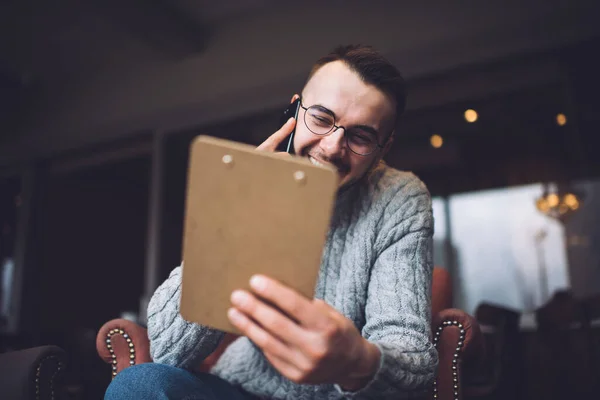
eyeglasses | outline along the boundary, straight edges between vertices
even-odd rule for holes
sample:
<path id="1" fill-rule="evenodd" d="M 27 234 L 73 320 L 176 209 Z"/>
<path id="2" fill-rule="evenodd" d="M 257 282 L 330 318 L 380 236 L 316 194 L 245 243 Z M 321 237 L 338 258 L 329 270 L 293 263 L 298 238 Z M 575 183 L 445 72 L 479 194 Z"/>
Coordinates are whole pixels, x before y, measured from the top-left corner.
<path id="1" fill-rule="evenodd" d="M 340 128 L 344 130 L 344 134 L 347 146 L 352 152 L 358 155 L 365 156 L 371 154 L 378 148 L 383 148 L 384 146 L 378 143 L 376 134 L 360 127 L 349 129 L 335 124 L 335 117 L 331 111 L 319 105 L 314 105 L 307 108 L 301 102 L 300 105 L 305 111 L 304 118 L 304 122 L 307 128 L 315 135 L 324 136 L 336 131 Z"/>

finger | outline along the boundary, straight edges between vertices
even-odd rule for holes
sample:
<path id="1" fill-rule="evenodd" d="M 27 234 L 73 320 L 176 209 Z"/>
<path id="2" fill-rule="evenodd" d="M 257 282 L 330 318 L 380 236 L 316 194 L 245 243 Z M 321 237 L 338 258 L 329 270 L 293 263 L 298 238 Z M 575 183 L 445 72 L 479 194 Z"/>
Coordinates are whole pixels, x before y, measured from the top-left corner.
<path id="1" fill-rule="evenodd" d="M 273 154 L 278 157 L 283 158 L 291 157 L 292 155 L 290 153 L 284 152 L 278 152 Z"/>
<path id="2" fill-rule="evenodd" d="M 270 362 L 272 366 L 276 369 L 284 376 L 292 381 L 296 383 L 305 383 L 306 376 L 307 374 L 303 370 L 292 363 L 277 356 L 269 352 L 264 352 L 265 358 Z"/>
<path id="3" fill-rule="evenodd" d="M 290 351 L 283 343 L 263 329 L 242 312 L 235 308 L 230 308 L 228 311 L 228 317 L 231 323 L 244 335 L 265 352 L 268 352 L 282 359 L 288 359 Z"/>
<path id="4" fill-rule="evenodd" d="M 230 321 L 247 337 L 260 348 L 265 356 L 274 367 L 283 375 L 299 383 L 306 378 L 310 370 L 310 362 L 305 355 L 298 350 L 286 346 L 261 328 L 248 316 L 236 308 L 230 308 L 228 314 Z"/>
<path id="5" fill-rule="evenodd" d="M 275 280 L 262 275 L 254 275 L 250 281 L 250 285 L 253 291 L 263 299 L 267 300 L 304 326 L 313 327 L 319 318 L 315 311 L 311 301 L 299 293 Z"/>
<path id="6" fill-rule="evenodd" d="M 256 322 L 270 334 L 276 337 L 284 343 L 294 345 L 302 344 L 305 340 L 307 333 L 302 328 L 289 318 L 274 308 L 266 304 L 248 292 L 241 290 L 237 290 L 232 293 L 231 300 L 233 305 L 239 310 Z"/>
<path id="7" fill-rule="evenodd" d="M 257 148 L 257 150 L 266 151 L 275 151 L 282 141 L 291 134 L 295 126 L 296 120 L 292 117 L 278 130 L 274 133 L 261 144 Z"/>

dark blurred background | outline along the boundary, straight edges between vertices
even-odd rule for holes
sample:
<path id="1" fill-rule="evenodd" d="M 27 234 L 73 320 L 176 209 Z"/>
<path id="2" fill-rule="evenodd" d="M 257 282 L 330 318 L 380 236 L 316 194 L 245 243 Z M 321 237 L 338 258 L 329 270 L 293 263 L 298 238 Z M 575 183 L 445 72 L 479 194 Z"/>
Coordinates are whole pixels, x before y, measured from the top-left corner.
<path id="1" fill-rule="evenodd" d="M 436 220 L 435 264 L 452 272 L 455 306 L 475 315 L 482 304 L 491 304 L 518 314 L 521 339 L 528 345 L 517 362 L 529 372 L 518 393 L 525 398 L 552 398 L 582 387 L 581 381 L 566 379 L 563 369 L 553 375 L 574 386 L 558 389 L 548 386 L 548 375 L 540 372 L 538 310 L 548 304 L 556 293 L 567 293 L 579 302 L 594 298 L 600 291 L 600 77 L 600 2 L 591 0 L 415 2 L 401 1 L 290 1 L 256 0 L 232 1 L 181 0 L 61 1 L 11 0 L 0 2 L 0 319 L 0 352 L 54 343 L 68 350 L 74 397 L 99 398 L 110 378 L 109 368 L 97 357 L 94 341 L 101 324 L 122 316 L 144 324 L 146 303 L 155 288 L 180 261 L 187 154 L 191 139 L 202 133 L 256 145 L 276 130 L 281 112 L 293 94 L 300 91 L 313 62 L 337 44 L 365 43 L 374 45 L 401 69 L 409 85 L 408 109 L 386 161 L 394 167 L 413 171 L 427 183 L 433 197 Z M 599 378 L 597 358 L 587 368 Z M 570 358 L 560 365 L 581 365 L 580 359 Z"/>

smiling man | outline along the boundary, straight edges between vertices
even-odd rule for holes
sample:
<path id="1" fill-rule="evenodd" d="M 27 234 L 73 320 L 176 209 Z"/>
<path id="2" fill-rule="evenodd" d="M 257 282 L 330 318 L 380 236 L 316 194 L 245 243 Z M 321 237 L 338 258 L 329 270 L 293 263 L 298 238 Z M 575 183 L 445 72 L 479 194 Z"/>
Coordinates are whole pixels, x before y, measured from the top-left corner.
<path id="1" fill-rule="evenodd" d="M 126 369 L 117 376 L 106 393 L 106 399 L 343 399 L 395 399 L 423 394 L 433 381 L 437 363 L 437 354 L 430 340 L 433 220 L 430 197 L 426 188 L 414 175 L 387 167 L 381 160 L 392 144 L 397 122 L 405 107 L 405 88 L 403 80 L 396 68 L 369 46 L 344 46 L 336 49 L 314 65 L 302 93 L 298 120 L 290 120 L 257 148 L 263 151 L 274 151 L 296 127 L 294 146 L 296 154 L 308 158 L 316 165 L 329 164 L 338 170 L 340 183 L 333 216 L 323 255 L 314 299 L 308 299 L 266 276 L 254 276 L 250 283 L 252 291 L 238 290 L 231 294 L 230 320 L 244 335 L 229 345 L 209 374 L 192 372 L 218 345 L 224 336 L 223 332 L 183 320 L 179 313 L 181 267 L 177 267 L 155 293 L 148 308 L 148 331 L 154 364 L 144 364 Z"/>

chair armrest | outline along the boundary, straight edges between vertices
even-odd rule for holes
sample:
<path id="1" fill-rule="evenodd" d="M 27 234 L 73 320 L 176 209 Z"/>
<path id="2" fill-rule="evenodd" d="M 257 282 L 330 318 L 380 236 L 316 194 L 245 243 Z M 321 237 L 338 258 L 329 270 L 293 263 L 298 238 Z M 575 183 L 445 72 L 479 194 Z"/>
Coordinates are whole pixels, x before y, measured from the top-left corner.
<path id="1" fill-rule="evenodd" d="M 464 389 L 462 383 L 463 364 L 478 364 L 485 356 L 485 348 L 483 344 L 483 338 L 478 324 L 474 318 L 461 310 L 455 309 L 445 309 L 433 317 L 433 341 L 438 351 L 439 363 L 437 377 L 433 389 L 433 398 L 440 400 L 454 400 L 462 398 Z"/>
<path id="2" fill-rule="evenodd" d="M 149 341 L 146 329 L 131 321 L 123 319 L 114 319 L 104 324 L 99 331 L 96 340 L 96 346 L 99 356 L 108 364 L 112 365 L 112 374 L 113 378 L 124 369 L 133 365 L 153 362 L 149 352 Z M 195 370 L 199 372 L 208 372 L 228 346 L 240 336 L 227 333 L 215 351 L 208 356 Z"/>
<path id="3" fill-rule="evenodd" d="M 149 340 L 147 336 L 147 330 L 141 326 L 131 321 L 124 319 L 114 319 L 104 324 L 99 331 L 96 340 L 96 346 L 98 354 L 104 361 L 112 366 L 112 377 L 116 376 L 118 372 L 132 365 L 147 363 L 152 361 L 149 351 Z"/>
<path id="4" fill-rule="evenodd" d="M 58 346 L 42 346 L 33 348 L 0 354 L 0 391 L 2 398 L 11 399 L 56 399 L 59 390 L 58 385 L 66 366 L 66 352 Z"/>

